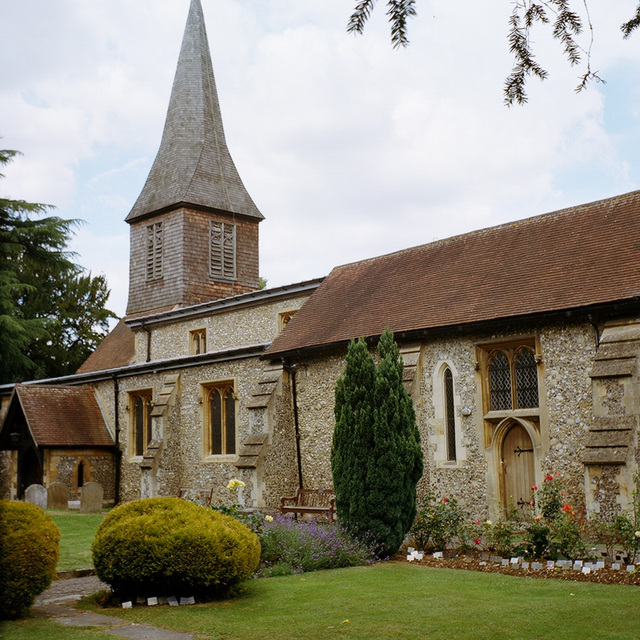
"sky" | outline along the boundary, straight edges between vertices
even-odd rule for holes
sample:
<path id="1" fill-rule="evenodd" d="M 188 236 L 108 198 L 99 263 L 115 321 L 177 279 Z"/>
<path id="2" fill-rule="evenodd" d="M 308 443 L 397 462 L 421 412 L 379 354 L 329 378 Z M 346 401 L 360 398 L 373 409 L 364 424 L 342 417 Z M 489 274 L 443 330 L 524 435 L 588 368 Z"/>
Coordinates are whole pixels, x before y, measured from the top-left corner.
<path id="1" fill-rule="evenodd" d="M 624 41 L 618 26 L 634 14 L 635 0 L 590 1 L 589 9 L 594 31 L 591 64 L 606 84 L 595 83 L 579 94 L 574 91 L 583 68 L 571 68 L 563 57 L 560 44 L 541 28 L 532 33 L 538 60 L 551 73 L 547 81 L 530 80 L 528 105 L 505 107 L 502 88 L 513 62 L 506 39 L 512 0 L 417 0 L 418 16 L 409 23 L 410 47 L 392 49 L 384 2 L 379 3 L 362 37 L 345 33 L 353 0 L 202 0 L 228 146 L 247 189 L 266 219 L 260 226 L 260 275 L 273 287 L 324 276 L 336 266 L 455 235 L 640 189 L 640 32 Z M 190 0 L 6 0 L 0 4 L 0 145 L 24 154 L 4 170 L 1 196 L 54 205 L 58 217 L 81 220 L 71 244 L 78 263 L 95 274 L 105 274 L 112 292 L 107 306 L 121 316 L 125 313 L 128 285 L 129 229 L 124 220 L 139 195 L 158 148 Z M 572 0 L 576 10 L 584 8 L 581 0 Z M 589 31 L 580 42 L 588 47 Z"/>

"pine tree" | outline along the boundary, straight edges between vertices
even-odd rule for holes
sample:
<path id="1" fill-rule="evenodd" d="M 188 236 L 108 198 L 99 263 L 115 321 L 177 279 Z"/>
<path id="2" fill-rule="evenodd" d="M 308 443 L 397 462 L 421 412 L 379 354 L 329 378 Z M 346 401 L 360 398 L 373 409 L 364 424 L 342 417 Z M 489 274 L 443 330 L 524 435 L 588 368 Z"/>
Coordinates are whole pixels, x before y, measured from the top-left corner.
<path id="1" fill-rule="evenodd" d="M 52 216 L 43 216 L 51 207 L 45 205 L 0 197 L 0 384 L 28 379 L 63 375 L 73 372 L 95 348 L 108 329 L 108 319 L 116 315 L 104 308 L 109 292 L 103 276 L 92 277 L 72 261 L 73 255 L 66 249 L 76 222 Z M 19 152 L 11 150 L 0 150 L 0 167 L 12 161 Z"/>
<path id="2" fill-rule="evenodd" d="M 403 384 L 403 366 L 392 332 L 384 331 L 378 346 L 380 361 L 376 367 L 363 339 L 350 343 L 345 370 L 336 387 L 335 415 L 336 419 L 331 458 L 337 511 L 340 521 L 353 533 L 359 537 L 369 537 L 374 540 L 379 553 L 386 556 L 396 553 L 413 522 L 416 512 L 416 485 L 423 472 L 422 450 L 412 402 Z"/>

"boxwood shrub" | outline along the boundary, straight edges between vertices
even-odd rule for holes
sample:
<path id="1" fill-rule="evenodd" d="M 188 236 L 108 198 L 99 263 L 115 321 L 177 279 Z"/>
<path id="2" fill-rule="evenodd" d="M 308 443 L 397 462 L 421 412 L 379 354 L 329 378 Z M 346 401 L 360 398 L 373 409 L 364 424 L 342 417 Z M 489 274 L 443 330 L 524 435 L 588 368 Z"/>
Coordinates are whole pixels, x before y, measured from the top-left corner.
<path id="1" fill-rule="evenodd" d="M 258 566 L 260 555 L 260 544 L 256 535 L 234 518 L 178 498 L 153 498 L 126 503 L 113 509 L 99 526 L 92 546 L 93 560 L 98 577 L 112 587 L 113 591 L 121 595 L 192 595 L 204 598 L 226 594 L 241 581 L 251 576 Z"/>
<path id="2" fill-rule="evenodd" d="M 59 555 L 60 532 L 54 522 L 41 508 L 29 503 L 5 500 L 0 500 L 0 618 L 5 619 L 17 619 L 26 615 L 36 596 L 48 588 L 55 574 Z"/>

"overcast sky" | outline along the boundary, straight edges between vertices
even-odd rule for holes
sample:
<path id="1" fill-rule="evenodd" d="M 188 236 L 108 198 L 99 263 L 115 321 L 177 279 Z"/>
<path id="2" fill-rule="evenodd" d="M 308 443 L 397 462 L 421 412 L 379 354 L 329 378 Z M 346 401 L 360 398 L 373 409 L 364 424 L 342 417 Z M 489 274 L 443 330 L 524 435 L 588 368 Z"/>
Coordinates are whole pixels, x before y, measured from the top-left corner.
<path id="1" fill-rule="evenodd" d="M 618 26 L 633 15 L 635 0 L 590 1 L 595 34 L 592 65 L 608 83 L 574 93 L 580 72 L 564 62 L 559 44 L 542 31 L 534 33 L 539 60 L 552 74 L 547 82 L 530 81 L 528 106 L 506 108 L 501 88 L 513 62 L 505 40 L 511 0 L 417 0 L 418 16 L 410 22 L 410 47 L 394 51 L 389 43 L 384 2 L 380 2 L 363 36 L 346 35 L 345 27 L 353 0 L 202 0 L 228 145 L 248 191 L 266 218 L 260 227 L 261 274 L 272 287 L 325 275 L 335 266 L 465 232 L 640 189 L 640 32 L 624 42 Z M 3 196 L 55 205 L 58 216 L 85 220 L 72 243 L 79 263 L 94 273 L 105 273 L 112 291 L 109 307 L 122 316 L 125 311 L 128 282 L 129 231 L 124 219 L 143 186 L 159 144 L 190 0 L 19 0 L 0 3 L 2 79 L 0 83 L 0 145 L 25 154 L 6 169 L 0 188 Z"/>

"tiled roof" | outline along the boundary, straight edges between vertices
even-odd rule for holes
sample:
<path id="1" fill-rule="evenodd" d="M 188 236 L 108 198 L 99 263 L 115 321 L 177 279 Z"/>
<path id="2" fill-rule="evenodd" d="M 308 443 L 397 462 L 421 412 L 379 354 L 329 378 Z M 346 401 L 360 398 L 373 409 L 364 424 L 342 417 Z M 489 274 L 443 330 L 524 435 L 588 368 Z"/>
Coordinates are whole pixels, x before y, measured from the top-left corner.
<path id="1" fill-rule="evenodd" d="M 30 430 L 38 446 L 53 447 L 98 447 L 113 446 L 114 442 L 107 429 L 105 421 L 93 391 L 90 387 L 76 387 L 37 385 L 16 385 L 11 403 L 19 402 Z M 9 419 L 13 412 L 11 406 L 6 418 Z"/>
<path id="2" fill-rule="evenodd" d="M 144 187 L 126 220 L 130 222 L 157 211 L 176 206 L 193 205 L 263 219 L 243 184 L 229 152 L 225 138 L 201 5 L 199 0 L 192 0 L 186 26 L 170 99 L 161 145 Z"/>
<path id="3" fill-rule="evenodd" d="M 460 325 L 570 309 L 618 301 L 637 299 L 640 295 L 640 190 L 624 195 L 458 236 L 375 258 L 335 268 L 272 344 L 265 356 L 275 356 L 302 349 L 339 343 L 354 338 L 379 335 L 388 327 L 396 333 Z"/>
<path id="4" fill-rule="evenodd" d="M 126 325 L 124 319 L 121 319 L 116 326 L 102 341 L 97 348 L 81 366 L 76 373 L 86 373 L 127 366 L 133 362 L 134 358 L 135 343 L 133 331 Z"/>

